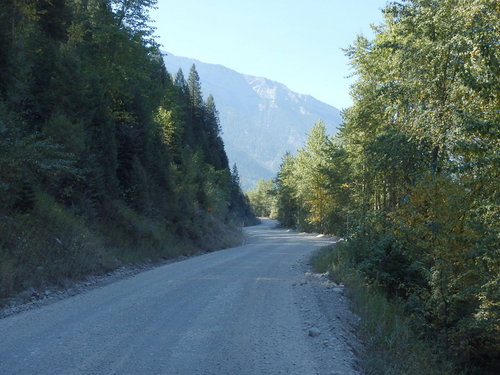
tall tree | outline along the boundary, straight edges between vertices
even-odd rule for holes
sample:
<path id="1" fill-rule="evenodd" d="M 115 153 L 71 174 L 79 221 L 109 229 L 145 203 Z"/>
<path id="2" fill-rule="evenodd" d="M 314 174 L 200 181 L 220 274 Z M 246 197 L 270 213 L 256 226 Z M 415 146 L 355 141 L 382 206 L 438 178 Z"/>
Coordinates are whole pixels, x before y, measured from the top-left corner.
<path id="1" fill-rule="evenodd" d="M 389 293 L 407 301 L 407 308 L 420 323 L 422 336 L 436 337 L 458 362 L 480 367 L 477 373 L 494 373 L 500 353 L 498 276 L 500 269 L 498 251 L 500 199 L 499 148 L 499 67 L 498 26 L 499 8 L 494 0 L 445 0 L 441 1 L 409 0 L 402 2 L 390 2 L 384 11 L 385 22 L 376 28 L 373 41 L 359 36 L 347 53 L 358 78 L 352 89 L 354 104 L 344 114 L 343 128 L 335 142 L 326 141 L 319 126 L 311 133 L 305 146 L 295 157 L 286 156 L 276 179 L 278 217 L 283 224 L 311 230 L 325 230 L 340 234 L 348 232 L 350 256 L 367 278 Z"/>
<path id="2" fill-rule="evenodd" d="M 188 90 L 189 90 L 191 108 L 196 118 L 200 118 L 202 116 L 204 107 L 203 95 L 202 94 L 200 78 L 198 73 L 194 64 L 191 67 L 187 81 Z"/>
<path id="3" fill-rule="evenodd" d="M 182 249 L 198 247 L 212 249 L 222 246 L 226 239 L 216 235 L 254 218 L 240 188 L 233 183 L 220 133 L 220 125 L 213 97 L 203 103 L 199 78 L 194 68 L 187 83 L 180 70 L 173 82 L 165 68 L 149 22 L 148 12 L 157 0 L 9 0 L 2 2 L 0 15 L 0 196 L 0 297 L 8 296 L 20 288 L 106 270 L 122 262 L 176 255 L 179 241 L 185 243 Z"/>

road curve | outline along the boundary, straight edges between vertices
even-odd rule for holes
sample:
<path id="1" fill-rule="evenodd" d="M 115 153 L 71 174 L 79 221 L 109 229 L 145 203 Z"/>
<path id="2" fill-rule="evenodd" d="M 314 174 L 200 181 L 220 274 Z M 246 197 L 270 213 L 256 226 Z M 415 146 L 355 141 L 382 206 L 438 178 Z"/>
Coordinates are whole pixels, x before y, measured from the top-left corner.
<path id="1" fill-rule="evenodd" d="M 207 254 L 163 266 L 55 303 L 0 320 L 0 374 L 44 375 L 101 374 L 190 374 L 356 374 L 352 350 L 346 337 L 350 329 L 347 323 L 331 321 L 344 319 L 345 303 L 341 294 L 330 286 L 328 300 L 335 304 L 327 307 L 324 302 L 325 290 L 318 296 L 318 286 L 328 283 L 306 272 L 305 260 L 314 249 L 332 242 L 331 239 L 274 228 L 271 220 L 265 220 L 263 224 L 245 229 L 247 239 L 243 246 Z M 319 329 L 310 337 L 309 328 L 313 326 Z"/>

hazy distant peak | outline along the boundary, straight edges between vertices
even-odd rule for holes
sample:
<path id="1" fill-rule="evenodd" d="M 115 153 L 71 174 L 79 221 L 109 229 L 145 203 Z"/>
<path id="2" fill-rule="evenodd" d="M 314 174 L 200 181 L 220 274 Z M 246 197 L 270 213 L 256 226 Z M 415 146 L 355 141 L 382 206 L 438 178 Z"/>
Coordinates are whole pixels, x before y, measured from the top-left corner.
<path id="1" fill-rule="evenodd" d="M 250 188 L 258 178 L 270 178 L 275 175 L 285 152 L 294 152 L 304 144 L 307 134 L 317 120 L 322 119 L 331 135 L 335 133 L 341 121 L 339 110 L 310 96 L 292 91 L 285 84 L 266 78 L 243 74 L 222 65 L 205 63 L 195 59 L 182 57 L 167 53 L 164 59 L 168 72 L 175 72 L 180 68 L 187 72 L 194 62 L 200 77 L 203 92 L 205 96 L 212 94 L 219 112 L 224 142 L 231 165 L 237 163 L 243 188 Z"/>

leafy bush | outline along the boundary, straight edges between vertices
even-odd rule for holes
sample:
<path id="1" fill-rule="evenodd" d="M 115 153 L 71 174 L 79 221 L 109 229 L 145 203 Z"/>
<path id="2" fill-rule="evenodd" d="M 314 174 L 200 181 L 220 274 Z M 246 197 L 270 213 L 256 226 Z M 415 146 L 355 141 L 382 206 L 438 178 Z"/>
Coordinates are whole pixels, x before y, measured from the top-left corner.
<path id="1" fill-rule="evenodd" d="M 453 368 L 452 364 L 446 358 L 446 353 L 437 351 L 431 345 L 420 339 L 418 334 L 414 332 L 412 320 L 405 314 L 405 304 L 398 299 L 387 299 L 386 294 L 375 285 L 366 282 L 366 276 L 356 267 L 353 244 L 347 243 L 339 243 L 333 246 L 322 248 L 312 257 L 311 262 L 315 270 L 319 272 L 328 271 L 331 279 L 337 283 L 345 285 L 352 309 L 360 318 L 358 329 L 358 335 L 364 345 L 364 350 L 359 354 L 363 373 L 370 375 L 460 375 Z"/>

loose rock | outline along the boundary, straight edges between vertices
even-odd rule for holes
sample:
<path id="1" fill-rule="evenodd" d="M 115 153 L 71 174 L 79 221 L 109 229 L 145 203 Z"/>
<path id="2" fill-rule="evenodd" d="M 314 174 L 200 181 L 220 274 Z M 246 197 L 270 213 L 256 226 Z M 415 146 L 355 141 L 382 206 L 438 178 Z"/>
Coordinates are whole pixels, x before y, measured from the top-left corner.
<path id="1" fill-rule="evenodd" d="M 313 327 L 309 329 L 308 335 L 312 337 L 320 336 L 321 332 L 318 328 L 315 327 Z"/>

